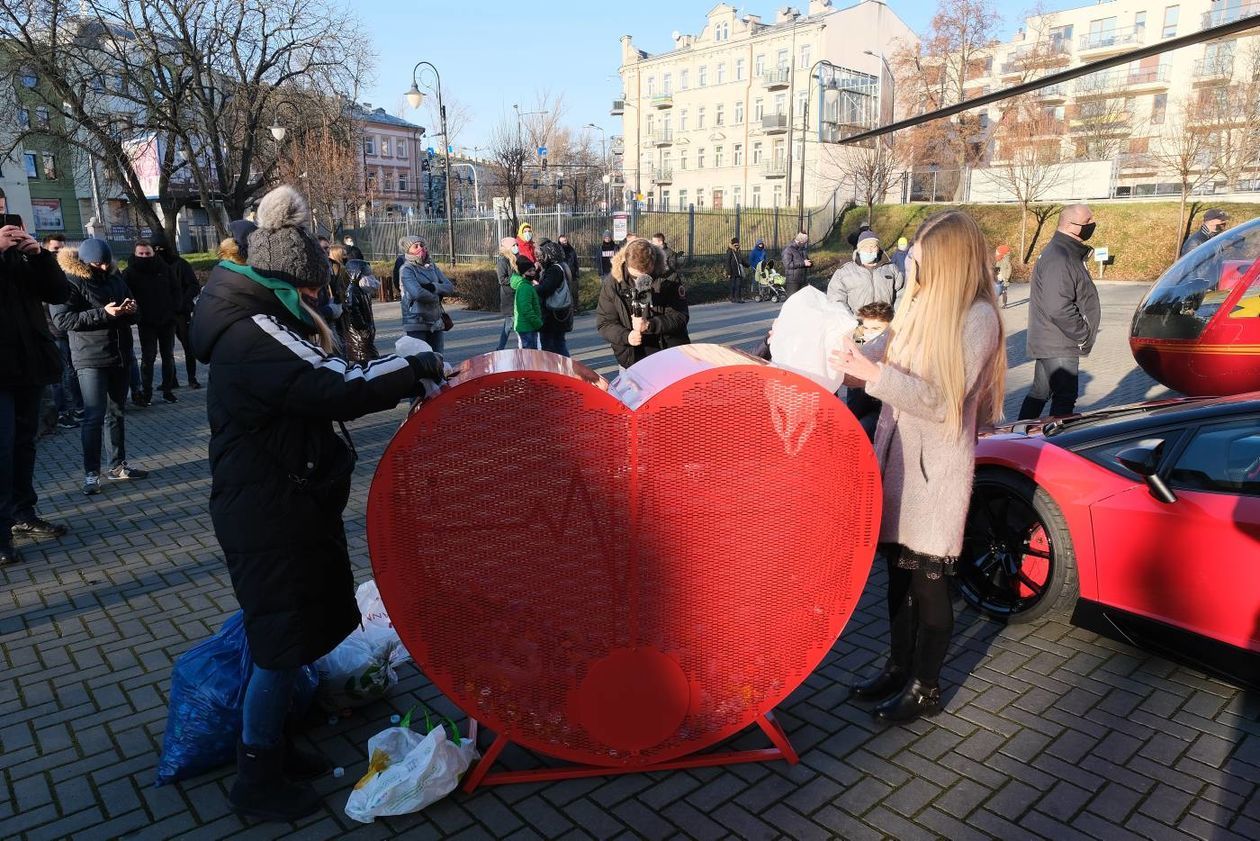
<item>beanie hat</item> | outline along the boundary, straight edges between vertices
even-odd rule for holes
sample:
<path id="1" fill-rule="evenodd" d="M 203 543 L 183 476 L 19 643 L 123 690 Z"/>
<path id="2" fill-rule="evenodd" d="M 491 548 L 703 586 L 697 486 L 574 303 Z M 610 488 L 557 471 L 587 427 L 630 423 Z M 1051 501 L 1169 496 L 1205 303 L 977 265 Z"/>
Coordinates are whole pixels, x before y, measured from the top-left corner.
<path id="1" fill-rule="evenodd" d="M 78 249 L 78 256 L 80 261 L 86 264 L 103 264 L 112 265 L 114 261 L 111 248 L 105 240 L 98 238 L 90 238 L 81 243 Z"/>
<path id="2" fill-rule="evenodd" d="M 862 231 L 858 238 L 857 242 L 859 246 L 865 241 L 870 240 L 874 240 L 878 245 L 879 237 L 872 231 L 868 229 Z"/>
<path id="3" fill-rule="evenodd" d="M 408 235 L 400 238 L 398 242 L 399 248 L 404 255 L 408 253 L 413 245 L 424 242 L 420 237 Z"/>
<path id="4" fill-rule="evenodd" d="M 1228 221 L 1228 216 L 1223 209 L 1215 208 L 1207 210 L 1204 216 L 1204 222 L 1221 220 L 1224 221 Z"/>
<path id="5" fill-rule="evenodd" d="M 897 246 L 902 249 L 908 248 L 909 243 L 908 239 L 904 236 L 897 239 Z"/>
<path id="6" fill-rule="evenodd" d="M 501 251 L 510 251 L 516 244 L 516 240 L 512 237 L 502 237 L 499 242 L 499 247 Z"/>
<path id="7" fill-rule="evenodd" d="M 300 194 L 291 186 L 281 185 L 264 196 L 257 209 L 256 217 L 258 228 L 248 236 L 248 261 L 250 266 L 265 276 L 284 281 L 294 286 L 304 288 L 318 288 L 327 283 L 330 277 L 329 261 L 316 239 L 305 227 L 309 220 L 309 208 Z"/>
<path id="8" fill-rule="evenodd" d="M 999 246 L 994 250 L 999 259 L 1004 257 L 1010 253 L 1010 247 L 1004 244 Z"/>
<path id="9" fill-rule="evenodd" d="M 603 233 L 603 237 L 606 238 L 611 238 L 612 234 L 611 230 L 604 230 Z"/>
<path id="10" fill-rule="evenodd" d="M 228 226 L 232 239 L 236 244 L 240 255 L 243 259 L 248 257 L 248 237 L 257 229 L 257 225 L 251 221 L 242 219 L 230 222 Z"/>

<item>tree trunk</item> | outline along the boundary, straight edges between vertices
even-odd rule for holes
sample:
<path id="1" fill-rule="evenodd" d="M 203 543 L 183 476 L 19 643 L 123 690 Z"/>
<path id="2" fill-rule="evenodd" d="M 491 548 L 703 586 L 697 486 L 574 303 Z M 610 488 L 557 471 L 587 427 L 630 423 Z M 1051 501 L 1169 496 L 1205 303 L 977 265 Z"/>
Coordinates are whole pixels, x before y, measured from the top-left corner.
<path id="1" fill-rule="evenodd" d="M 1186 204 L 1188 196 L 1188 182 L 1183 180 L 1179 208 L 1180 214 L 1176 240 L 1173 245 L 1174 261 L 1181 251 L 1181 238 L 1182 234 L 1185 229 L 1186 215 Z"/>
<path id="2" fill-rule="evenodd" d="M 1028 203 L 1024 201 L 1021 205 L 1020 245 L 1020 254 L 1025 254 L 1027 250 L 1027 226 L 1029 207 Z"/>

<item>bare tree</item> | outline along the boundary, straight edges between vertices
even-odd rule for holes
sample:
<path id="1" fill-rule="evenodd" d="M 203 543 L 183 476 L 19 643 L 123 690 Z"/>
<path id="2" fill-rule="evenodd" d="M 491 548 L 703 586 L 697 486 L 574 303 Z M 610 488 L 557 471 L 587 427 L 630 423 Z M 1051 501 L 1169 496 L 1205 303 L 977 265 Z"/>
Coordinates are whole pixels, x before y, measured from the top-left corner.
<path id="1" fill-rule="evenodd" d="M 1117 96 L 1084 101 L 1074 106 L 1069 115 L 1072 122 L 1071 132 L 1077 158 L 1087 160 L 1112 160 L 1125 149 L 1133 129 L 1132 106 L 1126 98 Z"/>
<path id="2" fill-rule="evenodd" d="M 306 195 L 313 214 L 316 227 L 336 236 L 360 206 L 367 201 L 361 154 L 362 134 L 355 123 L 347 119 L 325 121 L 318 126 L 297 129 L 293 135 L 287 129 L 277 174 L 281 180 L 298 186 Z"/>
<path id="3" fill-rule="evenodd" d="M 1215 156 L 1211 136 L 1204 126 L 1211 125 L 1216 116 L 1214 107 L 1204 99 L 1191 103 L 1178 103 L 1155 150 L 1149 153 L 1152 160 L 1162 169 L 1176 178 L 1180 188 L 1179 199 L 1179 222 L 1172 252 L 1178 253 L 1186 223 L 1186 204 L 1191 193 L 1207 181 L 1211 174 L 1211 162 Z"/>
<path id="4" fill-rule="evenodd" d="M 512 118 L 503 117 L 496 125 L 491 134 L 489 150 L 488 166 L 494 179 L 506 193 L 507 209 L 513 232 L 519 227 L 518 205 L 525 180 L 525 168 L 533 153 L 524 146 L 522 136 Z"/>
<path id="5" fill-rule="evenodd" d="M 443 146 L 459 147 L 461 138 L 474 118 L 473 110 L 469 105 L 451 94 L 445 93 L 442 99 L 446 109 L 446 129 L 449 136 L 444 139 Z M 441 130 L 441 119 L 436 96 L 430 96 L 425 99 L 425 118 L 428 122 L 427 127 L 427 136 L 436 136 Z"/>
<path id="6" fill-rule="evenodd" d="M 1217 90 L 1208 101 L 1212 107 L 1204 110 L 1205 123 L 1203 128 L 1211 134 L 1212 174 L 1224 181 L 1226 190 L 1236 189 L 1248 171 L 1260 170 L 1260 44 L 1253 44 L 1242 57 L 1238 83 Z"/>
<path id="7" fill-rule="evenodd" d="M 993 162 L 985 172 L 990 179 L 1009 193 L 1020 206 L 1020 252 L 1026 263 L 1028 250 L 1028 219 L 1031 208 L 1042 201 L 1063 179 L 1062 150 L 1063 121 L 1038 105 L 1034 98 L 1021 98 L 1008 109 L 997 132 L 997 142 Z"/>
<path id="8" fill-rule="evenodd" d="M 886 142 L 881 137 L 871 146 L 846 145 L 842 146 L 827 145 L 827 154 L 837 178 L 837 188 L 852 185 L 855 200 L 866 207 L 868 219 L 874 219 L 874 205 L 885 202 L 887 194 L 902 167 L 901 159 L 893 142 Z"/>

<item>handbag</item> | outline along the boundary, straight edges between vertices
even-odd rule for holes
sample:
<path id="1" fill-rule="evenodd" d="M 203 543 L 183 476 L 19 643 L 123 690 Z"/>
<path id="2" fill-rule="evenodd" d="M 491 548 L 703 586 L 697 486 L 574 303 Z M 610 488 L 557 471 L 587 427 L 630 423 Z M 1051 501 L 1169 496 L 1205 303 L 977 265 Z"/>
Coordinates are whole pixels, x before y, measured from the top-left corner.
<path id="1" fill-rule="evenodd" d="M 441 313 L 442 327 L 443 332 L 449 331 L 453 328 L 454 324 L 453 320 L 449 314 L 443 309 Z"/>

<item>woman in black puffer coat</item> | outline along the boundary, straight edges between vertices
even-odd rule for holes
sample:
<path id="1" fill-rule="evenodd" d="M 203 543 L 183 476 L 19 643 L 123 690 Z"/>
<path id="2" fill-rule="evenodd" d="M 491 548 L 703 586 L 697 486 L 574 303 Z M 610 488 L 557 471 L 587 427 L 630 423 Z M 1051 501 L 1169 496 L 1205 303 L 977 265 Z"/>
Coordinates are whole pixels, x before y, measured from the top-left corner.
<path id="1" fill-rule="evenodd" d="M 346 264 L 347 282 L 342 324 L 345 356 L 348 362 L 359 364 L 364 364 L 378 358 L 380 354 L 375 345 L 376 331 L 372 302 L 380 283 L 374 276 L 369 263 L 361 258 L 349 260 Z"/>
<path id="2" fill-rule="evenodd" d="M 356 456 L 343 425 L 339 435 L 333 424 L 392 407 L 423 389 L 422 381 L 442 378 L 442 359 L 434 353 L 385 357 L 361 367 L 332 356 L 332 333 L 307 302 L 329 280 L 329 263 L 306 226 L 310 214 L 300 194 L 284 185 L 265 196 L 257 209 L 258 228 L 248 236 L 245 266 L 225 259 L 215 270 L 199 298 L 191 326 L 196 356 L 212 368 L 207 401 L 210 428 L 211 516 L 242 611 L 255 668 L 245 693 L 237 778 L 230 795 L 238 814 L 290 822 L 319 808 L 319 797 L 309 785 L 297 784 L 328 769 L 322 757 L 296 751 L 283 728 L 298 670 L 334 649 L 360 622 L 342 517 Z"/>
<path id="3" fill-rule="evenodd" d="M 573 330 L 574 318 L 574 286 L 564 251 L 559 243 L 545 239 L 538 247 L 539 259 L 542 269 L 536 291 L 540 300 L 543 317 L 543 324 L 540 330 L 540 349 L 570 357 L 565 334 Z M 549 302 L 555 303 L 557 297 L 564 299 L 564 295 L 556 296 L 563 286 L 568 290 L 567 302 L 558 307 L 549 306 Z"/>

